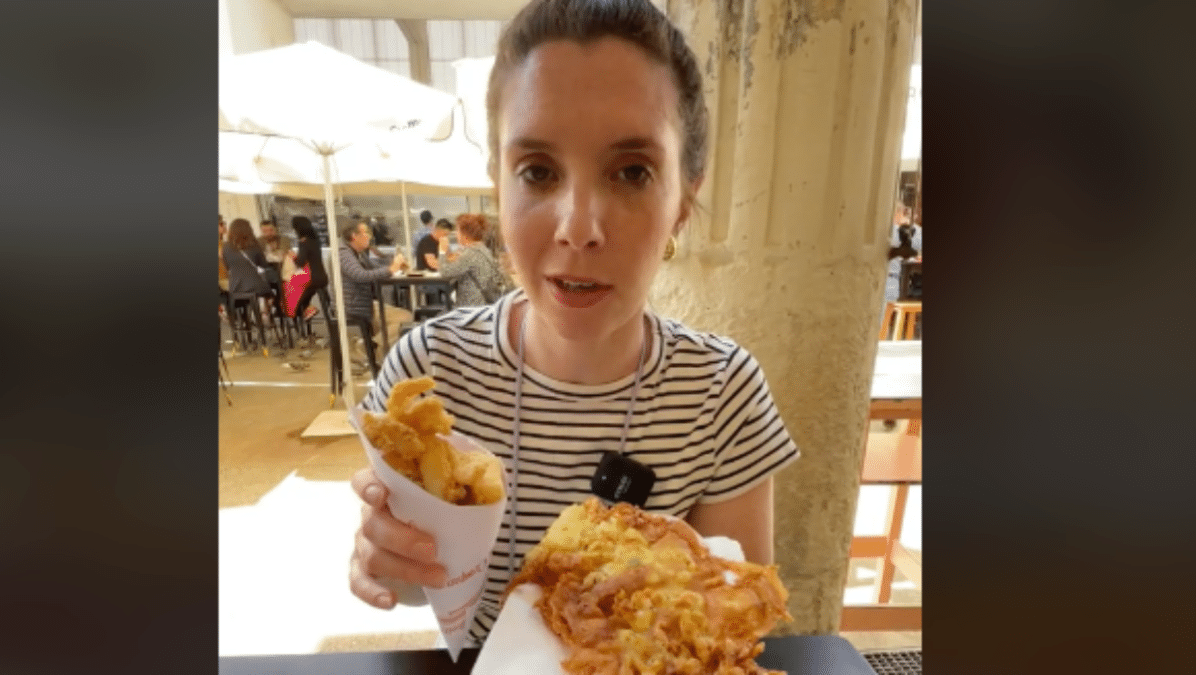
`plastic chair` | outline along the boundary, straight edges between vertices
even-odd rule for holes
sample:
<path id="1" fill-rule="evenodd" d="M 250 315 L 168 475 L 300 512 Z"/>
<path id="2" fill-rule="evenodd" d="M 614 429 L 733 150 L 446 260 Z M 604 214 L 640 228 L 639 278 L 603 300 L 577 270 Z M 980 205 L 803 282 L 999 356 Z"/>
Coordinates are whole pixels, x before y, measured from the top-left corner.
<path id="1" fill-rule="evenodd" d="M 884 315 L 879 336 L 880 340 L 903 340 L 921 339 L 920 323 L 922 307 L 921 301 L 896 301 L 886 303 Z"/>
<path id="2" fill-rule="evenodd" d="M 905 577 L 917 585 L 921 585 L 921 560 L 903 546 L 900 541 L 910 486 L 922 484 L 921 419 L 910 419 L 906 430 L 899 433 L 868 433 L 861 471 L 861 485 L 888 485 L 893 489 L 883 534 L 875 536 L 855 536 L 851 541 L 850 558 L 881 558 L 881 569 L 877 579 L 876 606 L 843 606 L 840 631 L 921 630 L 921 607 L 889 606 L 895 572 L 899 568 Z"/>

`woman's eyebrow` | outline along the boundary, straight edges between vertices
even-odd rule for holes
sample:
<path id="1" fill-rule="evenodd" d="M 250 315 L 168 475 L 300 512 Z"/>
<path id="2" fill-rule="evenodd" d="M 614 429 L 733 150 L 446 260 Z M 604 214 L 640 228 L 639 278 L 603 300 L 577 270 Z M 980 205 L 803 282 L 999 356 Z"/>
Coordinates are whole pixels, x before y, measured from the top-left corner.
<path id="1" fill-rule="evenodd" d="M 552 143 L 545 141 L 528 137 L 517 137 L 508 144 L 508 148 L 515 148 L 534 151 L 551 151 L 556 148 Z"/>
<path id="2" fill-rule="evenodd" d="M 618 141 L 612 144 L 611 148 L 617 150 L 641 150 L 645 149 L 652 150 L 658 150 L 662 147 L 655 139 L 644 136 L 637 136 Z"/>

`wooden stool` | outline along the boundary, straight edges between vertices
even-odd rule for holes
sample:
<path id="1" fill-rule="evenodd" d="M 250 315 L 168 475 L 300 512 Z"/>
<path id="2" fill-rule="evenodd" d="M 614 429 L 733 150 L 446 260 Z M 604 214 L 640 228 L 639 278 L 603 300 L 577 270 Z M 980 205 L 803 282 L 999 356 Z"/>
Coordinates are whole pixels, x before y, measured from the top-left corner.
<path id="1" fill-rule="evenodd" d="M 879 336 L 879 340 L 910 340 L 920 338 L 915 331 L 922 309 L 922 303 L 918 301 L 896 301 L 886 303 L 884 315 Z"/>
<path id="2" fill-rule="evenodd" d="M 840 631 L 890 631 L 921 630 L 921 606 L 900 606 L 888 605 L 895 570 L 900 569 L 905 577 L 917 585 L 921 586 L 921 560 L 899 543 L 910 485 L 921 484 L 921 419 L 910 419 L 908 429 L 900 433 L 870 433 L 865 450 L 861 475 L 861 485 L 884 485 L 893 487 L 884 533 L 878 536 L 853 536 L 850 552 L 850 558 L 882 558 L 882 564 L 877 583 L 877 604 L 862 606 L 843 606 Z"/>

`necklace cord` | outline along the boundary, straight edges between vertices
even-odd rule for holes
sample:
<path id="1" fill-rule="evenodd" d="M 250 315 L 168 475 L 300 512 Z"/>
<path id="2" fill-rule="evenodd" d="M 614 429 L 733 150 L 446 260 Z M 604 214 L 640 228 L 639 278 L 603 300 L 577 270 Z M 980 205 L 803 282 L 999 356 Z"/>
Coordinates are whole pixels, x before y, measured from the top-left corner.
<path id="1" fill-rule="evenodd" d="M 508 491 L 511 498 L 511 508 L 508 521 L 509 537 L 508 564 L 508 579 L 513 579 L 516 542 L 516 525 L 518 508 L 519 458 L 523 379 L 525 356 L 525 338 L 528 312 L 526 308 L 521 318 L 518 339 L 518 362 L 516 371 L 512 455 L 512 480 Z M 632 391 L 621 434 L 619 449 L 620 456 L 625 453 L 628 434 L 635 404 L 639 394 L 642 376 L 645 363 L 648 338 L 648 330 L 645 324 L 643 331 L 640 353 Z"/>

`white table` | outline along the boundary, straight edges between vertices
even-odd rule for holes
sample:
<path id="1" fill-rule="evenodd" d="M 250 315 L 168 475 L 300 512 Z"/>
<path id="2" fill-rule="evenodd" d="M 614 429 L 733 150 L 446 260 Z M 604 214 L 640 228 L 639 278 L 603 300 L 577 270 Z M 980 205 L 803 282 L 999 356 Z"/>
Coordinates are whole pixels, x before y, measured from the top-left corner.
<path id="1" fill-rule="evenodd" d="M 871 391 L 870 419 L 921 419 L 922 379 L 922 341 L 899 340 L 894 341 L 880 341 L 875 363 Z"/>

